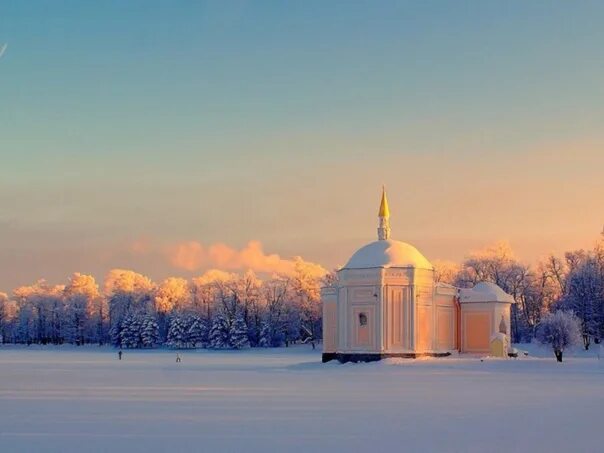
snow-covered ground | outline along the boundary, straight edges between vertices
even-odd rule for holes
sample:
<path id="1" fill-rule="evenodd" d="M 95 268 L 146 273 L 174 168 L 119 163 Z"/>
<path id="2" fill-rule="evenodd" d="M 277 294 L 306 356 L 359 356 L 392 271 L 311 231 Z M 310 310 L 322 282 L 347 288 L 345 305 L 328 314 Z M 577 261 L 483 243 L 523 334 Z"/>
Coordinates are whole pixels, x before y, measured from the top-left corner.
<path id="1" fill-rule="evenodd" d="M 203 350 L 182 352 L 183 362 L 176 365 L 174 351 L 126 351 L 120 363 L 114 349 L 91 347 L 4 347 L 0 347 L 0 448 L 1 452 L 46 451 L 68 452 L 97 451 L 188 451 L 278 452 L 293 451 L 367 451 L 552 452 L 598 452 L 604 450 L 604 357 L 599 361 L 593 353 L 581 353 L 559 365 L 550 354 L 531 348 L 531 352 L 546 356 L 507 360 L 460 358 L 420 360 L 391 360 L 368 364 L 320 364 L 320 352 L 303 346 L 284 349 L 217 352 Z"/>

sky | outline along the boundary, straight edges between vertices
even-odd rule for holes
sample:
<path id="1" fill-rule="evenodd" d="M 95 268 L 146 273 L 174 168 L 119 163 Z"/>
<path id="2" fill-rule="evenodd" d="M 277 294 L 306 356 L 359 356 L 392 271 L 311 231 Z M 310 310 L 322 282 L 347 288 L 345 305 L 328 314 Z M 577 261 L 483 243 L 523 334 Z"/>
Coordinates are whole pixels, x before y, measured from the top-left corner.
<path id="1" fill-rule="evenodd" d="M 94 274 L 99 280 L 113 267 L 131 268 L 159 280 L 170 275 L 194 276 L 208 269 L 275 271 L 298 256 L 329 269 L 343 264 L 358 247 L 376 238 L 377 212 L 382 183 L 388 190 L 393 238 L 414 244 L 429 260 L 461 260 L 472 251 L 500 240 L 508 241 L 521 259 L 531 263 L 548 254 L 592 246 L 604 223 L 604 3 L 599 1 L 564 2 L 538 1 L 180 1 L 25 1 L 0 2 L 0 44 L 8 44 L 0 60 L 0 292 L 43 278 L 59 284 L 75 271 Z"/>

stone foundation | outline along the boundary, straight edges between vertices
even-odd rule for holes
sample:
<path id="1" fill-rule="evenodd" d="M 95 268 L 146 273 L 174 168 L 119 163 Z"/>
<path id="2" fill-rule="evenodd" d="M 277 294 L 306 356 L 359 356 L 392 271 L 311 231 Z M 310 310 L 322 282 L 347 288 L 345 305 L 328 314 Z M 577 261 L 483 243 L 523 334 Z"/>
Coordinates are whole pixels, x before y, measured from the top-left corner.
<path id="1" fill-rule="evenodd" d="M 322 362 L 324 363 L 337 359 L 337 354 L 335 353 L 323 353 L 322 356 Z"/>
<path id="2" fill-rule="evenodd" d="M 443 357 L 450 356 L 451 352 L 444 352 L 440 353 L 323 353 L 322 358 L 322 362 L 325 363 L 333 360 L 337 360 L 341 363 L 354 362 L 354 363 L 361 362 L 370 362 L 377 361 L 388 358 L 407 358 L 411 359 L 421 357 Z"/>

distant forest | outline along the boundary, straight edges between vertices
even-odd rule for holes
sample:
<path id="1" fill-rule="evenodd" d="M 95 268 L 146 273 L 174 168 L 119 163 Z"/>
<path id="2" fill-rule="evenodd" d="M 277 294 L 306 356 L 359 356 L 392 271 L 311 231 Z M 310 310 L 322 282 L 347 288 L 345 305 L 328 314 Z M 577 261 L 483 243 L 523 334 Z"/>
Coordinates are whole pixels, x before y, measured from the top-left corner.
<path id="1" fill-rule="evenodd" d="M 320 287 L 334 284 L 335 272 L 320 277 L 305 261 L 297 260 L 292 274 L 260 279 L 251 271 L 238 275 L 215 270 L 190 280 L 172 277 L 157 284 L 145 276 L 130 270 L 113 269 L 106 276 L 102 291 L 93 276 L 74 273 L 65 285 L 51 285 L 41 280 L 32 285 L 15 288 L 11 294 L 0 293 L 0 340 L 4 343 L 35 344 L 110 344 L 122 348 L 151 348 L 155 347 L 236 349 L 248 347 L 277 347 L 295 342 L 314 342 L 321 339 L 321 318 Z M 449 262 L 435 262 L 435 281 L 469 288 L 481 280 L 494 282 L 514 297 L 516 303 L 512 307 L 512 342 L 532 341 L 542 316 L 558 309 L 572 310 L 580 320 L 585 349 L 604 337 L 604 236 L 592 249 L 567 252 L 563 257 L 550 256 L 533 266 L 520 262 L 506 243 L 499 243 L 470 255 L 460 264 Z"/>
<path id="2" fill-rule="evenodd" d="M 241 348 L 251 346 L 275 347 L 297 341 L 313 341 L 320 338 L 321 323 L 320 287 L 325 278 L 317 276 L 312 266 L 296 259 L 292 275 L 277 275 L 261 281 L 251 270 L 241 275 L 214 270 L 191 280 L 171 277 L 156 285 L 147 277 L 131 270 L 113 269 L 106 276 L 102 293 L 93 276 L 74 273 L 66 285 L 50 285 L 41 280 L 32 285 L 16 288 L 10 297 L 0 292 L 0 333 L 4 343 L 47 344 L 69 343 L 79 345 L 90 343 L 107 344 L 125 348 L 149 348 L 164 345 L 176 348 L 208 347 L 215 348 Z"/>

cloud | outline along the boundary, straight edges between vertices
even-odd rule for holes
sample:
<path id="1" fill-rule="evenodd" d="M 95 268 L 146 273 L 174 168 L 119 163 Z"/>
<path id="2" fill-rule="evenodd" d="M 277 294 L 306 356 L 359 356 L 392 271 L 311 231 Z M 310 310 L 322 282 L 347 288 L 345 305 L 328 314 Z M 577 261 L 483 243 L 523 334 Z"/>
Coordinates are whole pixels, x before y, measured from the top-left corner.
<path id="1" fill-rule="evenodd" d="M 7 43 L 3 44 L 0 44 L 0 58 L 2 57 L 6 50 L 8 45 Z"/>
<path id="2" fill-rule="evenodd" d="M 185 242 L 169 246 L 166 249 L 166 255 L 169 260 L 171 265 L 176 268 L 192 271 L 199 269 L 203 264 L 205 260 L 205 253 L 202 245 L 198 242 L 194 241 Z"/>
<path id="3" fill-rule="evenodd" d="M 215 272 L 233 272 L 251 270 L 257 273 L 272 274 L 283 274 L 290 275 L 294 273 L 297 266 L 304 266 L 305 272 L 318 276 L 324 275 L 326 271 L 321 265 L 304 261 L 301 257 L 286 259 L 277 254 L 268 254 L 264 252 L 261 242 L 254 240 L 250 241 L 240 250 L 223 243 L 216 243 L 205 246 L 197 241 L 188 241 L 170 244 L 161 248 L 153 247 L 147 239 L 134 241 L 129 247 L 130 252 L 135 255 L 147 255 L 157 253 L 161 254 L 173 268 L 184 270 L 191 272 L 211 269 Z"/>
<path id="4" fill-rule="evenodd" d="M 131 253 L 136 255 L 145 254 L 151 251 L 152 243 L 146 238 L 139 238 L 130 244 L 128 248 Z"/>

